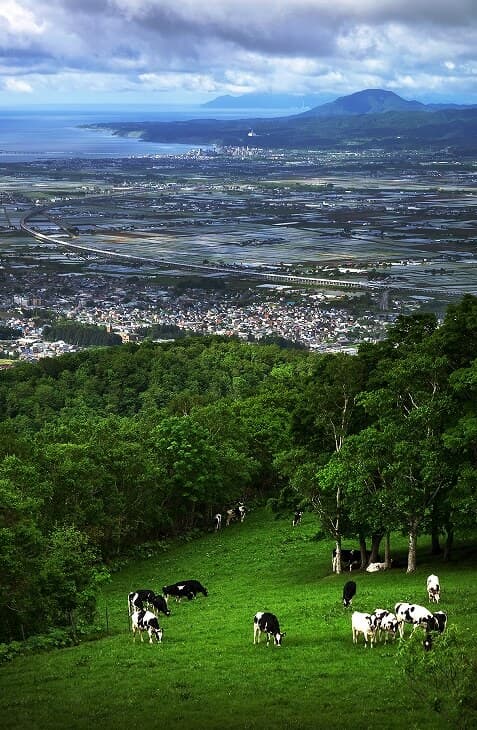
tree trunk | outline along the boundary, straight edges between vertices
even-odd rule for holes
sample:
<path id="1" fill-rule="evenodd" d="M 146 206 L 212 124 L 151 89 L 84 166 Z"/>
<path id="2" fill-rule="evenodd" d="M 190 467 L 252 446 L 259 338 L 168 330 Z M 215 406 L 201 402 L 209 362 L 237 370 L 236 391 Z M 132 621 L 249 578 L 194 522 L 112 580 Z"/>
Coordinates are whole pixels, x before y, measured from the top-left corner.
<path id="1" fill-rule="evenodd" d="M 341 566 L 341 538 L 340 536 L 336 538 L 336 554 L 334 566 L 334 570 L 337 574 L 341 574 L 342 571 Z"/>
<path id="2" fill-rule="evenodd" d="M 418 524 L 416 518 L 410 521 L 409 536 L 408 559 L 407 571 L 405 572 L 410 573 L 416 571 L 416 559 L 417 537 L 417 530 Z"/>
<path id="3" fill-rule="evenodd" d="M 434 527 L 433 526 L 431 534 L 431 555 L 435 556 L 436 555 L 440 555 L 442 551 L 440 545 L 439 536 L 439 532 L 438 528 Z"/>
<path id="4" fill-rule="evenodd" d="M 363 571 L 367 566 L 367 556 L 366 541 L 364 537 L 360 535 L 359 539 L 361 558 L 361 563 L 360 567 Z"/>
<path id="5" fill-rule="evenodd" d="M 447 562 L 450 558 L 450 555 L 453 544 L 454 536 L 454 532 L 452 527 L 449 524 L 446 528 L 446 539 L 444 549 L 443 560 Z"/>
<path id="6" fill-rule="evenodd" d="M 386 531 L 385 540 L 385 552 L 384 561 L 387 569 L 391 568 L 390 541 L 390 533 Z"/>
<path id="7" fill-rule="evenodd" d="M 371 554 L 369 558 L 369 563 L 379 562 L 379 550 L 381 541 L 384 533 L 380 532 L 380 533 L 372 533 L 371 550 Z"/>

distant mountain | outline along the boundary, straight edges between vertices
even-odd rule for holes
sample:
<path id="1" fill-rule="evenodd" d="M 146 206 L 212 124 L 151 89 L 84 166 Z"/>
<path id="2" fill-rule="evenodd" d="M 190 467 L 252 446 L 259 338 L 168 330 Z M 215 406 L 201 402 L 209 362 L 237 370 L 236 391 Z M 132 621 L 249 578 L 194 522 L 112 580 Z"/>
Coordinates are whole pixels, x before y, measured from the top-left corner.
<path id="1" fill-rule="evenodd" d="M 472 107 L 456 104 L 425 104 L 416 100 L 406 100 L 395 93 L 391 91 L 380 89 L 367 89 L 352 94 L 340 97 L 330 102 L 323 103 L 323 95 L 317 94 L 278 94 L 252 93 L 236 96 L 227 95 L 218 97 L 202 105 L 205 108 L 216 109 L 260 111 L 260 109 L 295 110 L 303 109 L 303 116 L 342 116 L 364 114 L 377 114 L 389 112 L 422 111 L 436 111 L 444 109 L 464 109 Z"/>
<path id="2" fill-rule="evenodd" d="M 201 105 L 204 108 L 227 110 L 262 110 L 260 109 L 292 110 L 307 109 L 316 106 L 321 103 L 326 99 L 326 95 L 322 94 L 288 94 L 266 93 L 248 93 L 238 96 L 226 95 L 218 97 Z"/>
<path id="3" fill-rule="evenodd" d="M 184 143 L 202 146 L 214 144 L 221 146 L 250 146 L 266 148 L 311 149 L 348 149 L 363 150 L 373 148 L 391 150 L 422 149 L 437 150 L 445 148 L 464 153 L 477 153 L 477 107 L 453 105 L 426 105 L 416 101 L 407 101 L 392 92 L 376 89 L 370 89 L 323 104 L 303 113 L 270 118 L 200 119 L 165 123 L 149 122 L 100 124 L 94 126 L 112 129 L 117 135 L 136 135 L 149 142 Z"/>
<path id="4" fill-rule="evenodd" d="M 407 101 L 393 92 L 380 89 L 367 89 L 346 96 L 340 97 L 334 101 L 320 105 L 304 113 L 304 115 L 315 116 L 341 116 L 363 114 L 377 114 L 389 112 L 425 111 L 426 105 L 417 101 Z"/>

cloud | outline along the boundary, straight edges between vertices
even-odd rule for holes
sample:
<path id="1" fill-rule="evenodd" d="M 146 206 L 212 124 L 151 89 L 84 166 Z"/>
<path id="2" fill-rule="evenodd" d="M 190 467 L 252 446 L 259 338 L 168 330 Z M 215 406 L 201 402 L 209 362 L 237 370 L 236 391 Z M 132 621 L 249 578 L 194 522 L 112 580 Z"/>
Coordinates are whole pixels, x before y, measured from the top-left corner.
<path id="1" fill-rule="evenodd" d="M 236 93 L 240 90 L 308 91 L 345 93 L 364 88 L 370 84 L 403 91 L 411 87 L 409 80 L 433 79 L 433 86 L 413 87 L 417 93 L 440 87 L 451 96 L 454 88 L 460 93 L 477 94 L 475 78 L 463 69 L 477 66 L 477 3 L 473 0 L 355 0 L 206 0 L 73 0 L 2 0 L 0 8 L 0 72 L 9 75 L 42 75 L 60 79 L 70 72 L 111 78 L 112 88 L 141 89 L 154 88 L 158 93 L 184 89 L 201 94 Z"/>
<path id="2" fill-rule="evenodd" d="M 8 91 L 16 93 L 31 93 L 33 90 L 31 84 L 24 80 L 11 77 L 4 80 L 4 88 Z"/>

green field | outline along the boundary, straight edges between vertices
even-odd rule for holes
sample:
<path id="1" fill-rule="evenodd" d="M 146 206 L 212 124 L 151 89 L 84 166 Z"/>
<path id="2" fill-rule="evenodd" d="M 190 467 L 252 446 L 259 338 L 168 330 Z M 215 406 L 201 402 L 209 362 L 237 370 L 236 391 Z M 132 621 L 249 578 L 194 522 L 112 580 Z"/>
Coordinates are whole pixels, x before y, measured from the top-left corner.
<path id="1" fill-rule="evenodd" d="M 463 722 L 452 723 L 452 682 L 442 688 L 443 711 L 439 714 L 430 707 L 426 696 L 414 691 L 403 673 L 398 643 L 366 650 L 362 642 L 353 646 L 351 634 L 351 611 L 343 609 L 341 601 L 342 586 L 349 576 L 331 574 L 331 542 L 313 539 L 318 527 L 315 517 L 306 512 L 302 525 L 293 530 L 290 519 L 276 520 L 270 512 L 257 509 L 242 524 L 177 545 L 165 553 L 130 565 L 114 575 L 101 596 L 98 615 L 103 625 L 108 617 L 109 634 L 104 638 L 67 649 L 20 657 L 0 668 L 0 722 L 3 727 L 36 730 L 63 728 L 196 728 L 305 729 L 426 728 L 471 727 Z M 454 632 L 464 653 L 475 655 L 476 600 L 477 596 L 471 551 L 459 544 L 451 564 L 429 557 L 429 546 L 422 539 L 417 573 L 407 575 L 403 567 L 379 574 L 353 573 L 358 589 L 352 608 L 368 612 L 380 606 L 392 609 L 396 601 L 406 600 L 427 605 L 426 576 L 432 572 L 439 574 L 442 590 L 440 607 L 449 613 L 449 632 Z M 128 627 L 127 592 L 146 587 L 160 592 L 163 584 L 191 578 L 202 580 L 210 595 L 178 604 L 170 600 L 171 616 L 159 618 L 165 632 L 162 645 L 134 642 Z M 285 636 L 282 647 L 253 645 L 253 615 L 261 609 L 277 613 Z M 405 556 L 405 538 L 393 539 L 394 557 Z M 434 663 L 439 648 L 422 656 Z"/>

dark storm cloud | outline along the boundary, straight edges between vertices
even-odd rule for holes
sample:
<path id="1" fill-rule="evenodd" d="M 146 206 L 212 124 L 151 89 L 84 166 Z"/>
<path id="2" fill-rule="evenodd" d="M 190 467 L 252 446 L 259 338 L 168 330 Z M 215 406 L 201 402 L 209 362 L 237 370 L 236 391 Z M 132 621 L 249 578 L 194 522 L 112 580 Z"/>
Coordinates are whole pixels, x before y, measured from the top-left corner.
<path id="1" fill-rule="evenodd" d="M 16 67 L 23 62 L 29 73 L 37 63 L 37 73 L 43 73 L 46 65 L 60 74 L 70 70 L 118 75 L 118 83 L 140 83 L 145 76 L 150 84 L 153 74 L 159 87 L 164 74 L 183 73 L 207 76 L 211 87 L 263 88 L 296 87 L 299 77 L 303 86 L 337 83 L 339 91 L 347 85 L 394 84 L 418 88 L 440 83 L 449 77 L 450 70 L 468 79 L 475 75 L 477 38 L 476 30 L 477 0 L 326 0 L 142 0 L 3 0 L 0 4 L 0 51 L 5 65 L 12 58 Z"/>

